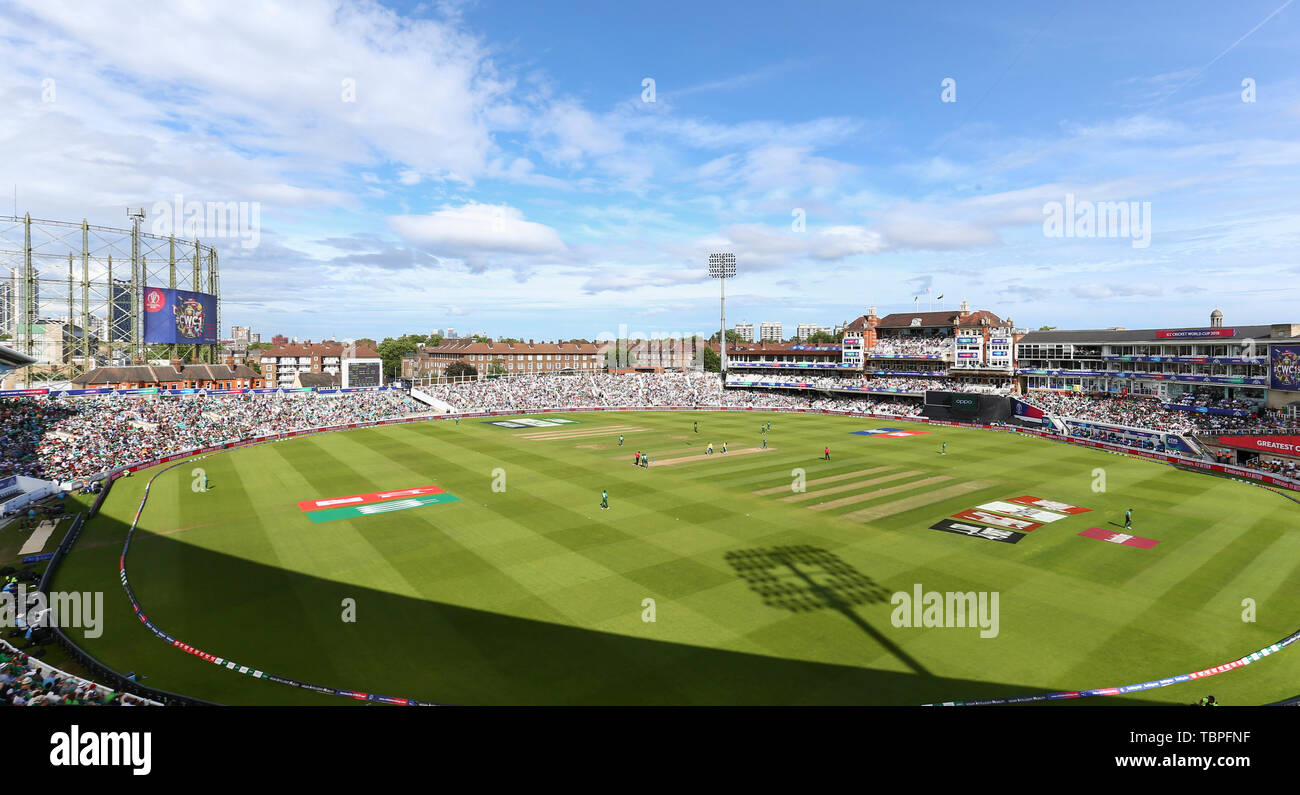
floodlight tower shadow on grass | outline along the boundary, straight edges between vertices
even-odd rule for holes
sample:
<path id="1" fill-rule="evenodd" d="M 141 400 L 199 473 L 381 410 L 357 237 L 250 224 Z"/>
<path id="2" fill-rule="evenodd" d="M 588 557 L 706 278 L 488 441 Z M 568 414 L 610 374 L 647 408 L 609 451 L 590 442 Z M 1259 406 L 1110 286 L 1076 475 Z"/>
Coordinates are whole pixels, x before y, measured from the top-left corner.
<path id="1" fill-rule="evenodd" d="M 725 390 L 727 372 L 727 362 L 725 324 L 725 280 L 736 276 L 736 259 L 734 253 L 714 253 L 709 255 L 709 277 L 719 279 L 721 288 L 720 309 L 720 371 L 722 386 Z"/>

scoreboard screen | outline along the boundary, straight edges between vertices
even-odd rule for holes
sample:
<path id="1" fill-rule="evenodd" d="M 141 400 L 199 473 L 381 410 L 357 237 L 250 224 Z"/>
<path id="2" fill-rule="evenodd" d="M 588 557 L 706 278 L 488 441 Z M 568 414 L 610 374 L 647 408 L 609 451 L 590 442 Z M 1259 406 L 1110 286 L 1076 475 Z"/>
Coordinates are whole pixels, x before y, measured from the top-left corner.
<path id="1" fill-rule="evenodd" d="M 952 397 L 951 407 L 953 411 L 973 414 L 977 412 L 979 408 L 979 397 L 976 395 L 954 394 Z"/>
<path id="2" fill-rule="evenodd" d="M 364 387 L 376 387 L 381 386 L 381 367 L 380 363 L 364 362 L 346 362 L 347 371 L 345 382 L 349 388 Z"/>

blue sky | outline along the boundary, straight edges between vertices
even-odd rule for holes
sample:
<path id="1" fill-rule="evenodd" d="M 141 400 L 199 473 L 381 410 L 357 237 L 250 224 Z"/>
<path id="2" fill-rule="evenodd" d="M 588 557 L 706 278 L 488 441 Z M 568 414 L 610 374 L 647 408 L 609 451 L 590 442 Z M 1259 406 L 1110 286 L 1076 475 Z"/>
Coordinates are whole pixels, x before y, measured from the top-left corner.
<path id="1" fill-rule="evenodd" d="M 1281 0 L 1231 3 L 814 3 L 809 4 L 653 3 L 224 4 L 196 8 L 73 3 L 0 1 L 0 44 L 11 59 L 0 93 L 10 113 L 0 120 L 0 184 L 17 186 L 20 214 L 121 225 L 124 207 L 184 201 L 258 203 L 256 236 L 206 236 L 222 253 L 223 323 L 311 338 L 374 336 L 444 327 L 534 338 L 711 331 L 717 323 L 717 285 L 703 276 L 709 251 L 736 251 L 741 276 L 728 285 L 728 320 L 836 323 L 876 305 L 882 312 L 908 310 L 927 287 L 950 307 L 963 298 L 1028 327 L 1202 326 L 1216 306 L 1231 324 L 1296 321 L 1300 209 L 1300 6 Z M 1069 203 L 1132 202 L 1148 233 L 1053 237 L 1044 230 L 1045 212 Z"/>

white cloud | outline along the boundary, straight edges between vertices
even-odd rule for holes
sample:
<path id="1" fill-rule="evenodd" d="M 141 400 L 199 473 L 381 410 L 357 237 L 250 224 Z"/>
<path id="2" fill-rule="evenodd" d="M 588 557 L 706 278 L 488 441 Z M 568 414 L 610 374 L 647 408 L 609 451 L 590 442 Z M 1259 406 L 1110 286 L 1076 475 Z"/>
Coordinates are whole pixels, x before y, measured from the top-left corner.
<path id="1" fill-rule="evenodd" d="M 427 215 L 400 215 L 389 218 L 389 227 L 406 241 L 423 247 L 438 256 L 465 258 L 477 258 L 487 254 L 563 255 L 566 248 L 557 231 L 546 225 L 525 220 L 522 213 L 514 207 L 470 202 L 458 207 L 446 206 Z"/>

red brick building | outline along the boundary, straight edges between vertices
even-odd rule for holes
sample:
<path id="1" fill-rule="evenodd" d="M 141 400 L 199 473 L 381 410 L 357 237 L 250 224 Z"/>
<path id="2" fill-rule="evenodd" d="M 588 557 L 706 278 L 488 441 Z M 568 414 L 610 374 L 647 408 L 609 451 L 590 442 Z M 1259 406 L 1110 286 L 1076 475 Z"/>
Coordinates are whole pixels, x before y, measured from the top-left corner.
<path id="1" fill-rule="evenodd" d="M 480 376 L 487 376 L 494 362 L 499 362 L 505 374 L 574 372 L 589 373 L 602 371 L 605 366 L 601 347 L 593 343 L 578 342 L 560 343 L 481 343 L 463 340 L 443 340 L 439 345 L 422 347 L 410 356 L 403 357 L 401 370 L 403 378 L 420 378 L 442 375 L 449 364 L 458 361 L 473 366 Z"/>
<path id="2" fill-rule="evenodd" d="M 323 373 L 331 375 L 340 375 L 344 359 L 379 359 L 379 354 L 374 349 L 362 346 L 346 346 L 340 343 L 330 341 L 315 343 L 309 341 L 305 343 L 291 343 L 277 344 L 270 348 L 259 352 L 259 360 L 263 378 L 268 387 L 292 387 L 299 373 Z"/>

